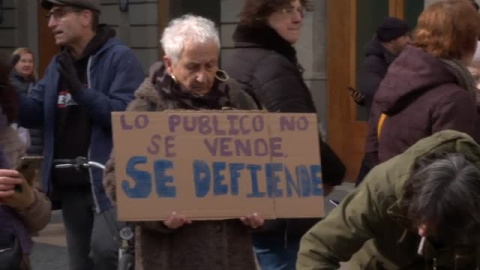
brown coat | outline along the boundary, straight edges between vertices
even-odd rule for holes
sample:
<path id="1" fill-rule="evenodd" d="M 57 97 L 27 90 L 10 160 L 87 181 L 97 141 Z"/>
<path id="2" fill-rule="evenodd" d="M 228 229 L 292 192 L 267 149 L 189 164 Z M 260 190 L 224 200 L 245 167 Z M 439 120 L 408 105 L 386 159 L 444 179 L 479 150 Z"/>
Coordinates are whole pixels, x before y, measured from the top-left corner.
<path id="1" fill-rule="evenodd" d="M 447 69 L 442 62 L 419 48 L 408 46 L 402 53 L 391 65 L 375 96 L 367 130 L 366 155 L 367 161 L 372 167 L 401 153 L 421 139 L 443 130 L 450 129 L 466 133 L 478 141 L 479 137 L 478 119 L 474 97 L 467 90 L 460 87 L 454 74 Z M 377 126 L 382 113 L 387 115 L 380 136 L 380 141 L 377 137 Z"/>
<path id="2" fill-rule="evenodd" d="M 140 270 L 191 270 L 238 270 L 256 269 L 252 249 L 250 230 L 238 220 L 226 220 L 224 221 L 196 221 L 177 230 L 171 230 L 164 226 L 162 222 L 146 222 L 138 223 L 135 230 L 135 269 Z M 154 87 L 150 79 L 146 79 L 136 92 L 136 99 L 128 106 L 127 111 L 148 111 L 152 110 L 161 111 L 167 109 L 182 109 L 181 104 L 171 100 L 165 100 Z M 108 195 L 115 203 L 115 164 L 112 155 L 105 172 L 104 185 Z M 250 103 L 255 106 L 252 99 Z"/>
<path id="3" fill-rule="evenodd" d="M 36 199 L 34 203 L 30 208 L 20 211 L 16 211 L 16 212 L 27 228 L 32 233 L 36 233 L 46 227 L 51 217 L 51 202 L 44 194 L 37 189 L 35 189 L 35 195 Z M 2 146 L 2 150 L 9 164 L 15 165 L 26 152 L 26 147 L 19 137 L 17 132 L 12 127 L 8 127 L 1 131 L 0 132 L 0 145 Z M 24 264 L 21 269 L 30 269 L 28 255 L 24 259 Z"/>

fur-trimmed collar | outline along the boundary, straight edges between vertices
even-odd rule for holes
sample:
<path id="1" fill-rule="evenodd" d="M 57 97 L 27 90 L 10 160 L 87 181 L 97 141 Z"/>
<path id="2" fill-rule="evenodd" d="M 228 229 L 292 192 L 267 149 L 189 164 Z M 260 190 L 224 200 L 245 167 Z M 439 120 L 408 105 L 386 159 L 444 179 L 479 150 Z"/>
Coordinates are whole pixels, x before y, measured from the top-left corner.
<path id="1" fill-rule="evenodd" d="M 287 58 L 291 62 L 296 65 L 298 64 L 295 48 L 278 34 L 274 29 L 264 24 L 251 25 L 239 24 L 236 29 L 233 35 L 233 39 L 237 48 L 260 47 L 273 50 Z"/>

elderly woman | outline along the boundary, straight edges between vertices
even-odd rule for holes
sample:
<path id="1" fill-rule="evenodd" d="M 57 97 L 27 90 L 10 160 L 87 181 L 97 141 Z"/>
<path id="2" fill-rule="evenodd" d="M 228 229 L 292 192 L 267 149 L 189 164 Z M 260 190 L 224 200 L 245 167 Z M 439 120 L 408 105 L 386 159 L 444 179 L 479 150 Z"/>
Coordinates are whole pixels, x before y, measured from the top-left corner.
<path id="1" fill-rule="evenodd" d="M 13 87 L 9 83 L 8 79 L 10 70 L 6 63 L 0 62 L 0 269 L 30 269 L 28 255 L 30 254 L 32 247 L 31 233 L 37 232 L 46 226 L 50 218 L 51 204 L 44 194 L 40 192 L 35 188 L 30 186 L 22 175 L 18 171 L 11 169 L 16 166 L 22 156 L 25 152 L 25 146 L 15 131 L 11 128 L 10 124 L 15 121 L 18 110 L 17 106 L 18 102 L 16 93 Z"/>
<path id="2" fill-rule="evenodd" d="M 240 22 L 235 31 L 233 37 L 235 44 L 232 56 L 227 63 L 225 68 L 229 74 L 239 82 L 244 90 L 254 98 L 259 106 L 265 107 L 270 112 L 316 113 L 316 109 L 310 92 L 302 77 L 303 70 L 298 61 L 294 44 L 299 40 L 301 27 L 309 4 L 309 0 L 246 0 L 243 9 L 240 14 Z M 301 236 L 319 219 L 277 219 L 266 223 L 263 229 L 254 234 L 253 242 L 259 263 L 264 270 L 274 269 L 294 269 Z M 325 193 L 328 194 L 332 187 L 341 183 L 346 169 L 338 158 L 331 150 L 328 145 L 322 142 L 321 151 L 324 186 Z"/>
<path id="3" fill-rule="evenodd" d="M 136 98 L 129 106 L 127 111 L 199 110 L 216 110 L 228 107 L 250 110 L 257 108 L 255 102 L 238 88 L 233 80 L 229 80 L 227 74 L 219 70 L 218 63 L 220 45 L 218 33 L 213 22 L 201 17 L 187 15 L 170 22 L 163 34 L 161 41 L 165 54 L 163 63 L 158 63 L 152 66 L 150 76 L 139 88 L 136 93 Z M 251 246 L 250 228 L 257 228 L 263 224 L 263 220 L 255 214 L 238 220 L 206 221 L 190 221 L 186 217 L 173 213 L 166 221 L 152 222 L 142 222 L 136 226 L 135 242 L 136 270 L 159 269 L 256 269 Z M 115 201 L 115 187 L 114 162 L 110 160 L 106 167 L 104 185 L 112 200 Z"/>
<path id="4" fill-rule="evenodd" d="M 367 163 L 372 167 L 402 153 L 409 147 L 421 139 L 443 130 L 450 129 L 466 133 L 478 141 L 480 137 L 476 107 L 477 88 L 474 80 L 466 67 L 471 63 L 480 33 L 480 19 L 477 12 L 470 1 L 443 1 L 432 5 L 420 15 L 415 33 L 413 46 L 408 46 L 402 53 L 391 65 L 375 96 L 367 131 L 366 154 Z"/>

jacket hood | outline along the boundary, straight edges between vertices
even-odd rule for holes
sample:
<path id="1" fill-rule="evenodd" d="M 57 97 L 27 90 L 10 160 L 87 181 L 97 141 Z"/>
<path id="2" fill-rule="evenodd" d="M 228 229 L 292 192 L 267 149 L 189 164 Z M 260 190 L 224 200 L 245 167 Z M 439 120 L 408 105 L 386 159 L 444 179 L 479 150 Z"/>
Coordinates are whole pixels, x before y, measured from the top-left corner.
<path id="1" fill-rule="evenodd" d="M 119 43 L 118 41 L 111 39 L 116 36 L 116 31 L 108 25 L 102 24 L 99 25 L 95 35 L 90 41 L 84 49 L 81 56 L 77 61 L 81 60 L 100 53 L 110 48 L 110 47 Z M 62 50 L 71 50 L 67 47 L 63 47 Z"/>
<path id="2" fill-rule="evenodd" d="M 448 70 L 440 60 L 418 48 L 411 46 L 407 46 L 397 59 L 391 64 L 384 79 L 380 85 L 375 97 L 374 103 L 379 106 L 381 112 L 388 115 L 392 115 L 400 111 L 415 100 L 415 96 L 420 95 L 427 91 L 440 85 L 454 83 L 458 82 L 453 73 Z"/>
<path id="3" fill-rule="evenodd" d="M 98 29 L 96 34 L 86 47 L 81 57 L 81 59 L 83 58 L 87 58 L 93 55 L 99 51 L 111 38 L 115 37 L 116 34 L 115 30 L 110 27 L 106 25 L 99 25 Z"/>

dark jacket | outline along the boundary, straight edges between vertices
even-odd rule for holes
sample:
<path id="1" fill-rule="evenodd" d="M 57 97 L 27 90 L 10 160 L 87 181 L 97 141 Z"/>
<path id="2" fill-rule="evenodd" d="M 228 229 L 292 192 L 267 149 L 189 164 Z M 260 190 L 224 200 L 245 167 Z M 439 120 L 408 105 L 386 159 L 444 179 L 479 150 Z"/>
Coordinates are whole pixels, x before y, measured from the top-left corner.
<path id="1" fill-rule="evenodd" d="M 13 69 L 10 77 L 12 85 L 14 85 L 18 93 L 22 95 L 27 96 L 29 92 L 29 90 L 33 87 L 36 82 L 35 78 L 32 75 L 28 80 L 22 76 L 14 69 Z M 27 155 L 43 156 L 43 133 L 41 129 L 29 129 L 30 141 L 30 146 L 27 150 Z"/>
<path id="2" fill-rule="evenodd" d="M 358 79 L 358 89 L 364 96 L 366 107 L 369 113 L 376 93 L 382 80 L 383 80 L 387 72 L 389 66 L 395 58 L 381 43 L 376 36 L 367 46 L 365 53 L 365 58 Z"/>
<path id="3" fill-rule="evenodd" d="M 409 147 L 421 139 L 443 130 L 450 129 L 466 133 L 478 140 L 479 136 L 478 121 L 474 97 L 467 90 L 460 87 L 454 74 L 448 70 L 440 60 L 418 48 L 409 45 L 392 64 L 375 97 L 367 130 L 366 155 L 369 165 L 374 166 L 404 152 Z M 382 113 L 387 115 L 379 139 L 377 137 L 377 126 Z"/>
<path id="4" fill-rule="evenodd" d="M 112 147 L 111 112 L 125 110 L 126 106 L 134 97 L 134 93 L 145 77 L 142 67 L 130 49 L 121 43 L 115 38 L 111 38 L 102 48 L 89 58 L 88 71 L 88 86 L 80 92 L 75 101 L 86 108 L 92 122 L 90 137 L 89 159 L 104 164 L 106 163 L 110 155 Z M 43 127 L 44 135 L 44 159 L 41 176 L 43 188 L 51 193 L 51 174 L 54 149 L 54 135 L 56 127 L 55 117 L 60 79 L 58 68 L 59 64 L 56 55 L 50 63 L 43 78 L 32 88 L 28 97 L 22 97 L 19 118 L 20 125 L 29 128 Z M 101 169 L 89 168 L 96 211 L 103 211 L 111 208 L 111 204 L 105 193 L 102 183 L 103 173 Z"/>
<path id="5" fill-rule="evenodd" d="M 176 230 L 169 229 L 160 222 L 143 222 L 136 226 L 135 241 L 136 270 L 162 269 L 201 270 L 232 270 L 255 269 L 250 230 L 238 220 L 200 221 L 194 221 L 190 224 Z M 226 83 L 217 81 L 213 89 L 206 98 L 199 98 L 182 92 L 176 84 L 165 72 L 165 68 L 161 65 L 160 69 L 155 68 L 151 78 L 147 79 L 135 93 L 136 98 L 128 107 L 127 111 L 146 111 L 219 109 L 223 107 L 230 107 L 247 110 L 252 110 L 257 108 L 253 99 L 247 94 L 242 92 L 236 83 L 231 79 Z M 112 158 L 107 164 L 104 181 L 105 188 L 112 201 L 116 202 L 115 191 L 115 165 L 112 154 Z"/>
<path id="6" fill-rule="evenodd" d="M 235 48 L 232 56 L 225 65 L 226 71 L 242 85 L 242 89 L 253 96 L 259 105 L 265 107 L 268 111 L 275 112 L 316 113 L 316 109 L 310 92 L 302 77 L 302 69 L 297 60 L 295 49 L 272 28 L 262 25 L 251 26 L 239 24 L 236 29 L 233 36 L 235 43 Z M 266 222 L 262 232 L 275 234 L 301 236 L 319 219 L 279 219 L 277 220 L 270 220 Z M 328 163 L 323 158 L 328 156 L 333 157 L 341 164 L 340 173 L 336 173 L 334 177 L 326 177 L 327 174 L 323 173 L 324 182 L 334 185 L 341 184 L 345 171 L 343 165 L 329 146 L 322 142 L 322 166 Z M 324 150 L 330 151 L 326 154 L 323 153 Z M 323 166 L 325 172 L 327 167 Z"/>
<path id="7" fill-rule="evenodd" d="M 421 240 L 417 231 L 412 229 L 413 225 L 407 218 L 406 211 L 401 205 L 405 183 L 409 178 L 415 162 L 421 157 L 435 153 L 460 153 L 465 155 L 467 159 L 478 165 L 480 161 L 480 146 L 464 133 L 447 130 L 421 140 L 402 154 L 374 168 L 361 185 L 344 199 L 340 205 L 331 212 L 328 216 L 309 231 L 302 239 L 296 267 L 297 270 L 325 270 L 338 269 L 340 262 L 348 261 L 357 251 L 362 250 L 354 256 L 346 269 L 383 270 L 411 270 L 434 269 L 426 266 L 427 260 L 416 254 Z M 438 254 L 437 261 L 440 265 L 438 269 L 475 269 L 473 268 L 457 268 L 453 265 L 441 265 L 445 261 L 454 262 L 453 248 L 446 247 L 443 252 L 435 249 L 431 246 L 425 246 L 424 254 Z"/>

